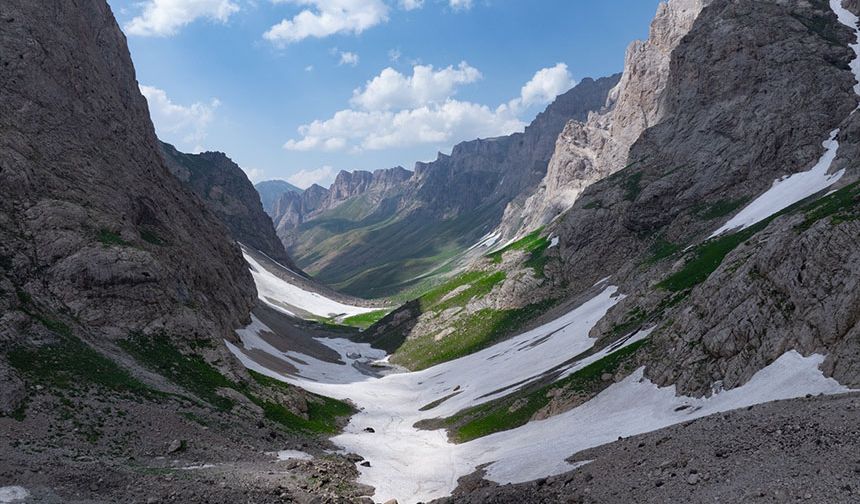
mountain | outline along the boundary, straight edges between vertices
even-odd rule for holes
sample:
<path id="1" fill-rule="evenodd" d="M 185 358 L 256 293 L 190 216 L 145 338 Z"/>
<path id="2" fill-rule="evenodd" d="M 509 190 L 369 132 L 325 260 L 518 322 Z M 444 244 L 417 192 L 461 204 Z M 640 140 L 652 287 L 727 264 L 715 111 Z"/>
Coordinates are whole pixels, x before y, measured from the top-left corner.
<path id="1" fill-rule="evenodd" d="M 633 42 L 627 51 L 623 76 L 617 87 L 612 90 L 605 110 L 589 115 L 586 121 L 572 120 L 567 123 L 558 139 L 544 179 L 536 190 L 522 203 L 508 208 L 499 233 L 503 239 L 511 238 L 522 230 L 532 230 L 547 223 L 569 207 L 587 186 L 625 167 L 630 147 L 647 128 L 660 122 L 665 112 L 663 99 L 669 73 L 670 55 L 690 29 L 705 4 L 704 0 L 676 0 L 660 4 L 647 40 Z"/>
<path id="2" fill-rule="evenodd" d="M 305 237 L 301 234 L 301 225 L 318 217 L 324 222 L 326 218 L 343 217 L 352 220 L 361 220 L 374 213 L 385 212 L 387 207 L 393 209 L 402 191 L 402 184 L 412 177 L 412 173 L 400 167 L 371 172 L 363 171 L 348 172 L 340 171 L 333 184 L 327 189 L 315 184 L 301 194 L 291 193 L 284 193 L 275 204 L 276 227 L 281 240 L 293 251 L 299 253 L 318 244 L 320 240 L 319 236 Z M 326 225 L 319 226 L 314 225 L 315 232 L 319 233 L 321 228 L 328 230 Z"/>
<path id="3" fill-rule="evenodd" d="M 224 154 L 219 152 L 206 152 L 199 154 L 187 154 L 180 152 L 171 145 L 161 142 L 160 147 L 167 166 L 171 173 L 200 198 L 228 229 L 234 240 L 261 252 L 291 269 L 297 269 L 284 249 L 283 245 L 276 235 L 271 219 L 263 210 L 260 196 L 239 166 Z"/>
<path id="4" fill-rule="evenodd" d="M 256 470 L 234 475 L 264 474 L 278 461 L 263 453 L 296 447 L 320 453 L 326 443 L 319 433 L 336 431 L 353 409 L 345 402 L 314 396 L 246 370 L 227 347 L 262 309 L 248 263 L 215 212 L 230 221 L 234 196 L 254 191 L 243 177 L 236 186 L 237 168 L 219 153 L 179 158 L 190 163 L 188 182 L 197 189 L 209 188 L 205 203 L 167 169 L 136 77 L 125 39 L 105 0 L 42 3 L 25 0 L 8 0 L 0 3 L 0 65 L 0 296 L 0 471 L 3 475 L 0 501 L 81 502 L 199 502 L 204 494 L 209 502 L 271 502 L 285 498 L 309 501 L 329 491 L 305 488 L 286 480 L 219 486 L 209 477 L 183 469 L 201 462 Z M 367 492 L 354 484 L 354 466 L 344 459 L 328 466 L 344 468 L 330 480 L 346 501 Z M 317 470 L 311 465 L 288 471 L 302 482 Z M 217 170 L 196 171 L 196 162 L 208 160 Z M 237 202 L 240 208 L 252 201 L 260 208 L 256 196 Z M 330 335 L 318 327 L 318 337 Z"/>
<path id="5" fill-rule="evenodd" d="M 296 218 L 296 211 L 279 214 L 275 219 L 281 238 L 285 238 L 288 251 L 300 267 L 322 282 L 348 293 L 370 297 L 390 295 L 418 285 L 430 273 L 465 251 L 500 223 L 506 205 L 537 185 L 544 176 L 558 136 L 569 119 L 585 120 L 590 112 L 599 110 L 605 105 L 609 91 L 617 84 L 620 75 L 596 80 L 584 79 L 576 87 L 561 95 L 522 132 L 503 137 L 464 142 L 455 146 L 450 156 L 440 153 L 436 161 L 416 164 L 414 174 L 407 178 L 405 169 L 397 169 L 396 176 L 379 191 L 352 195 L 346 188 L 351 184 L 345 176 L 330 189 L 336 200 L 350 196 L 335 206 L 315 206 L 310 196 L 299 205 L 296 196 L 284 196 L 292 202 L 281 209 L 310 209 L 311 217 Z"/>
<path id="6" fill-rule="evenodd" d="M 856 162 L 860 117 L 852 63 L 858 59 L 849 47 L 855 38 L 825 2 L 803 3 L 714 1 L 705 6 L 677 41 L 660 81 L 666 84 L 659 93 L 630 93 L 629 87 L 638 88 L 637 77 L 623 78 L 617 92 L 642 99 L 632 110 L 662 110 L 656 123 L 645 129 L 621 119 L 625 127 L 640 132 L 620 170 L 587 186 L 569 209 L 548 225 L 476 261 L 469 270 L 399 309 L 363 333 L 362 339 L 392 353 L 391 362 L 420 369 L 486 348 L 525 329 L 556 319 L 610 284 L 622 295 L 591 332 L 596 348 L 610 348 L 634 334 L 644 334 L 643 347 L 630 358 L 631 367 L 644 367 L 644 377 L 661 387 L 674 386 L 678 393 L 698 397 L 746 385 L 751 378 L 792 350 L 803 356 L 823 354 L 821 372 L 848 387 L 860 386 L 854 341 L 858 296 L 853 282 L 838 279 L 856 270 L 857 252 L 846 242 L 856 236 L 859 168 Z M 473 415 L 493 415 L 526 397 L 537 388 L 528 386 L 476 411 L 466 410 L 435 423 L 455 432 Z M 541 415 L 562 413 L 583 403 L 570 382 L 557 387 Z M 661 7 L 657 20 L 689 2 L 682 0 Z M 687 26 L 688 16 L 668 16 L 674 22 Z M 558 144 L 574 158 L 576 150 L 566 148 L 563 134 Z M 779 66 L 761 65 L 761 61 L 783 61 Z M 724 44 L 728 32 L 737 43 Z M 647 60 L 649 51 L 633 51 Z M 580 162 L 593 162 L 585 151 Z M 628 69 L 640 66 L 628 60 Z"/>
<path id="7" fill-rule="evenodd" d="M 303 190 L 283 180 L 270 180 L 260 182 L 254 185 L 255 188 L 259 194 L 265 212 L 274 218 L 274 207 L 275 203 L 282 194 L 292 192 L 300 194 Z"/>

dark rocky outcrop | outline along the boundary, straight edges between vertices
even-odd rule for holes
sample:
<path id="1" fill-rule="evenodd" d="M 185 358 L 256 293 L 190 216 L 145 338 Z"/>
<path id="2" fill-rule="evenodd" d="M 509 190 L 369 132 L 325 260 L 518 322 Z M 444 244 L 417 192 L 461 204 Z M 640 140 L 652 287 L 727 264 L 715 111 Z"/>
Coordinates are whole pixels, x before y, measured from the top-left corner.
<path id="1" fill-rule="evenodd" d="M 206 152 L 199 154 L 188 154 L 180 152 L 171 145 L 162 142 L 160 146 L 168 169 L 188 188 L 192 190 L 225 225 L 234 239 L 265 254 L 291 269 L 296 269 L 276 234 L 270 217 L 264 212 L 259 195 L 240 167 L 222 152 Z"/>
<path id="2" fill-rule="evenodd" d="M 179 340 L 197 338 L 214 341 L 233 337 L 233 329 L 246 321 L 256 292 L 239 249 L 213 214 L 167 170 L 161 158 L 146 102 L 139 90 L 124 37 L 104 0 L 44 3 L 12 0 L 0 4 L 2 68 L 0 75 L 0 235 L 0 297 L 5 305 L 0 323 L 3 341 L 29 342 L 42 331 L 31 315 L 39 313 L 38 320 L 60 319 L 96 335 L 123 337 L 133 330 L 145 333 L 166 331 Z"/>

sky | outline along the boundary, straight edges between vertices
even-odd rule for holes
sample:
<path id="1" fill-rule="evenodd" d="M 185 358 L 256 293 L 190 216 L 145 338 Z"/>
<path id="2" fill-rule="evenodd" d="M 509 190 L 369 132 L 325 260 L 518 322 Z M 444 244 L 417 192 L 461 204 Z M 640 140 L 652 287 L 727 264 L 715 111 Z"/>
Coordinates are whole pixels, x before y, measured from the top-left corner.
<path id="1" fill-rule="evenodd" d="M 602 77 L 623 70 L 624 52 L 631 41 L 645 38 L 659 0 L 108 0 L 127 36 L 137 75 L 159 137 L 186 152 L 223 151 L 240 165 L 254 182 L 282 178 L 304 188 L 314 183 L 328 185 L 340 170 L 372 170 L 400 165 L 411 170 L 416 161 L 430 161 L 462 141 L 503 135 L 522 130 L 553 98 L 586 77 Z"/>

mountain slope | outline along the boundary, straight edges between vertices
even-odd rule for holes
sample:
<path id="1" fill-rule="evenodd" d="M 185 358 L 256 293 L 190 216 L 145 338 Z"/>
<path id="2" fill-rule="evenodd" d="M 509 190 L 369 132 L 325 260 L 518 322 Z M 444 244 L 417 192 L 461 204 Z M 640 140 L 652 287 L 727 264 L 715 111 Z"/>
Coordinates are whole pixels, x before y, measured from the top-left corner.
<path id="1" fill-rule="evenodd" d="M 283 180 L 271 180 L 256 183 L 254 186 L 259 194 L 264 210 L 270 217 L 274 218 L 274 206 L 277 200 L 285 193 L 290 192 L 301 193 L 303 190 Z"/>
<path id="2" fill-rule="evenodd" d="M 169 170 L 188 188 L 195 193 L 222 222 L 236 241 L 253 248 L 292 269 L 296 268 L 274 231 L 271 219 L 263 210 L 259 194 L 239 166 L 224 154 L 219 152 L 207 152 L 200 154 L 186 154 L 180 152 L 170 145 L 160 141 L 160 149 Z"/>
<path id="3" fill-rule="evenodd" d="M 672 52 L 661 97 L 662 116 L 630 145 L 627 167 L 587 187 L 569 210 L 549 225 L 477 261 L 470 270 L 390 315 L 361 335 L 378 349 L 355 344 L 339 348 L 367 364 L 394 349 L 385 362 L 404 363 L 419 371 L 388 376 L 375 381 L 310 364 L 282 380 L 355 401 L 363 408 L 336 442 L 372 460 L 360 480 L 374 485 L 380 498 L 398 497 L 410 503 L 448 494 L 460 476 L 474 472 L 457 500 L 470 501 L 469 491 L 483 485 L 474 502 L 518 502 L 517 493 L 534 502 L 554 502 L 559 496 L 576 499 L 562 481 L 544 479 L 573 470 L 576 454 L 600 444 L 717 414 L 706 422 L 713 427 L 728 419 L 754 426 L 777 416 L 787 423 L 765 432 L 777 437 L 806 431 L 812 438 L 799 449 L 842 473 L 841 460 L 811 446 L 827 444 L 843 455 L 851 450 L 849 422 L 860 385 L 860 353 L 857 346 L 860 252 L 852 244 L 860 232 L 858 77 L 857 18 L 846 16 L 838 1 L 714 0 L 705 7 Z M 720 446 L 751 442 L 777 457 L 792 452 L 798 442 L 751 440 L 744 430 L 724 428 Z M 815 427 L 822 420 L 801 397 L 853 392 L 825 417 L 839 424 Z M 779 473 L 794 493 L 798 479 L 780 460 L 757 460 L 755 474 Z M 854 489 L 816 487 L 825 494 L 818 502 L 850 501 Z M 665 451 L 639 445 L 632 465 L 639 467 Z M 636 483 L 609 492 L 617 500 L 637 501 Z M 688 463 L 709 458 L 692 456 L 688 462 L 660 464 L 661 481 Z M 741 497 L 724 478 L 709 496 Z M 664 501 L 661 491 L 644 491 L 643 501 Z M 758 404 L 786 399 L 758 417 Z M 689 488 L 700 482 L 699 468 L 686 474 Z M 703 495 L 671 495 L 676 500 L 705 502 Z M 674 429 L 644 439 L 669 441 Z M 634 445 L 620 442 L 609 449 L 634 451 Z M 709 437 L 694 427 L 690 439 Z"/>
<path id="4" fill-rule="evenodd" d="M 306 501 L 331 491 L 298 487 L 317 470 L 313 464 L 289 470 L 282 465 L 277 478 L 259 478 L 280 463 L 264 452 L 300 447 L 318 454 L 352 409 L 348 404 L 314 396 L 250 373 L 227 350 L 223 342 L 238 339 L 235 330 L 251 322 L 250 310 L 257 304 L 255 285 L 239 248 L 208 206 L 171 174 L 162 159 L 145 100 L 141 95 L 123 34 L 105 1 L 45 2 L 10 0 L 0 3 L 0 131 L 0 333 L 0 501 L 24 499 L 41 502 L 124 502 L 169 501 L 234 503 L 247 499 L 267 504 L 287 498 Z M 352 484 L 355 469 L 342 458 L 325 464 L 343 469 L 331 479 L 338 494 L 353 500 L 366 491 Z M 224 485 L 213 484 L 212 476 L 184 469 L 205 464 L 225 469 Z"/>
<path id="5" fill-rule="evenodd" d="M 610 89 L 617 83 L 619 76 L 596 80 L 585 79 L 574 88 L 560 96 L 522 132 L 504 137 L 464 142 L 455 146 L 450 156 L 439 153 L 437 161 L 416 164 L 414 175 L 398 184 L 389 185 L 379 196 L 360 195 L 349 199 L 336 208 L 320 212 L 302 223 L 288 243 L 288 250 L 300 266 L 321 281 L 349 293 L 370 297 L 389 295 L 416 285 L 424 277 L 470 247 L 499 223 L 506 205 L 543 178 L 558 135 L 569 119 L 585 120 L 588 114 L 603 107 Z"/>

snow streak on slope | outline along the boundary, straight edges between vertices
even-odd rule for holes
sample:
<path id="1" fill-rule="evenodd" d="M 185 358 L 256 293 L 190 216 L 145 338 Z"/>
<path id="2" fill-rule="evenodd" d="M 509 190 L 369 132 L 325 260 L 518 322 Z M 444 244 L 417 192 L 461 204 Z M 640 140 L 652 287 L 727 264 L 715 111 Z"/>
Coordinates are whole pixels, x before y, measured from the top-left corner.
<path id="1" fill-rule="evenodd" d="M 731 230 L 748 227 L 786 208 L 835 184 L 844 174 L 844 170 L 828 175 L 831 166 L 837 154 L 839 144 L 836 140 L 839 129 L 833 131 L 823 145 L 826 149 L 825 153 L 815 166 L 809 171 L 797 173 L 774 182 L 771 188 L 748 205 L 724 225 L 712 234 L 710 238 Z M 856 56 L 849 65 L 857 83 L 854 87 L 855 93 L 860 97 L 860 29 L 858 17 L 842 6 L 842 0 L 830 0 L 830 7 L 837 15 L 839 22 L 851 29 L 857 38 L 856 42 L 850 45 Z"/>
<path id="2" fill-rule="evenodd" d="M 730 230 L 747 228 L 788 207 L 836 183 L 844 175 L 844 170 L 829 175 L 828 173 L 837 153 L 839 145 L 836 139 L 839 129 L 832 131 L 830 137 L 822 144 L 826 149 L 825 153 L 813 168 L 805 172 L 799 172 L 774 182 L 772 187 L 749 204 L 724 225 L 712 234 L 711 238 Z"/>
<path id="3" fill-rule="evenodd" d="M 340 315 L 351 316 L 371 312 L 376 308 L 359 307 L 341 303 L 314 292 L 308 291 L 283 280 L 266 269 L 251 256 L 243 252 L 244 258 L 248 263 L 257 288 L 259 299 L 275 309 L 292 316 L 298 315 L 288 309 L 291 307 L 321 317 L 342 316 Z"/>
<path id="4" fill-rule="evenodd" d="M 420 420 L 447 416 L 507 394 L 553 370 L 564 377 L 614 351 L 647 337 L 651 330 L 642 331 L 588 357 L 571 363 L 573 358 L 594 346 L 588 332 L 621 297 L 612 286 L 599 290 L 592 299 L 558 319 L 482 351 L 419 372 L 394 374 L 378 378 L 367 376 L 347 354 L 361 354 L 360 361 L 369 362 L 382 358 L 383 352 L 345 340 L 318 339 L 338 352 L 346 365 L 320 361 L 309 356 L 278 351 L 259 337 L 259 332 L 270 330 L 257 319 L 247 328 L 238 332 L 243 348 L 228 343 L 228 347 L 249 368 L 316 393 L 354 401 L 361 409 L 334 442 L 346 451 L 358 453 L 371 462 L 371 468 L 360 467 L 360 481 L 376 488 L 375 500 L 384 501 L 393 497 L 406 504 L 448 495 L 457 485 L 457 479 L 486 463 L 488 478 L 499 483 L 520 482 L 563 472 L 575 467 L 565 460 L 578 451 L 630 435 L 645 432 L 701 416 L 764 401 L 813 394 L 846 391 L 836 381 L 825 379 L 817 368 L 823 357 L 788 353 L 740 389 L 714 395 L 711 399 L 677 398 L 674 388 L 660 389 L 642 377 L 641 370 L 579 407 L 554 417 L 457 445 L 449 443 L 445 432 L 420 430 L 412 426 Z M 298 372 L 286 376 L 255 362 L 251 348 L 289 362 Z M 370 426 L 375 433 L 364 432 Z"/>

